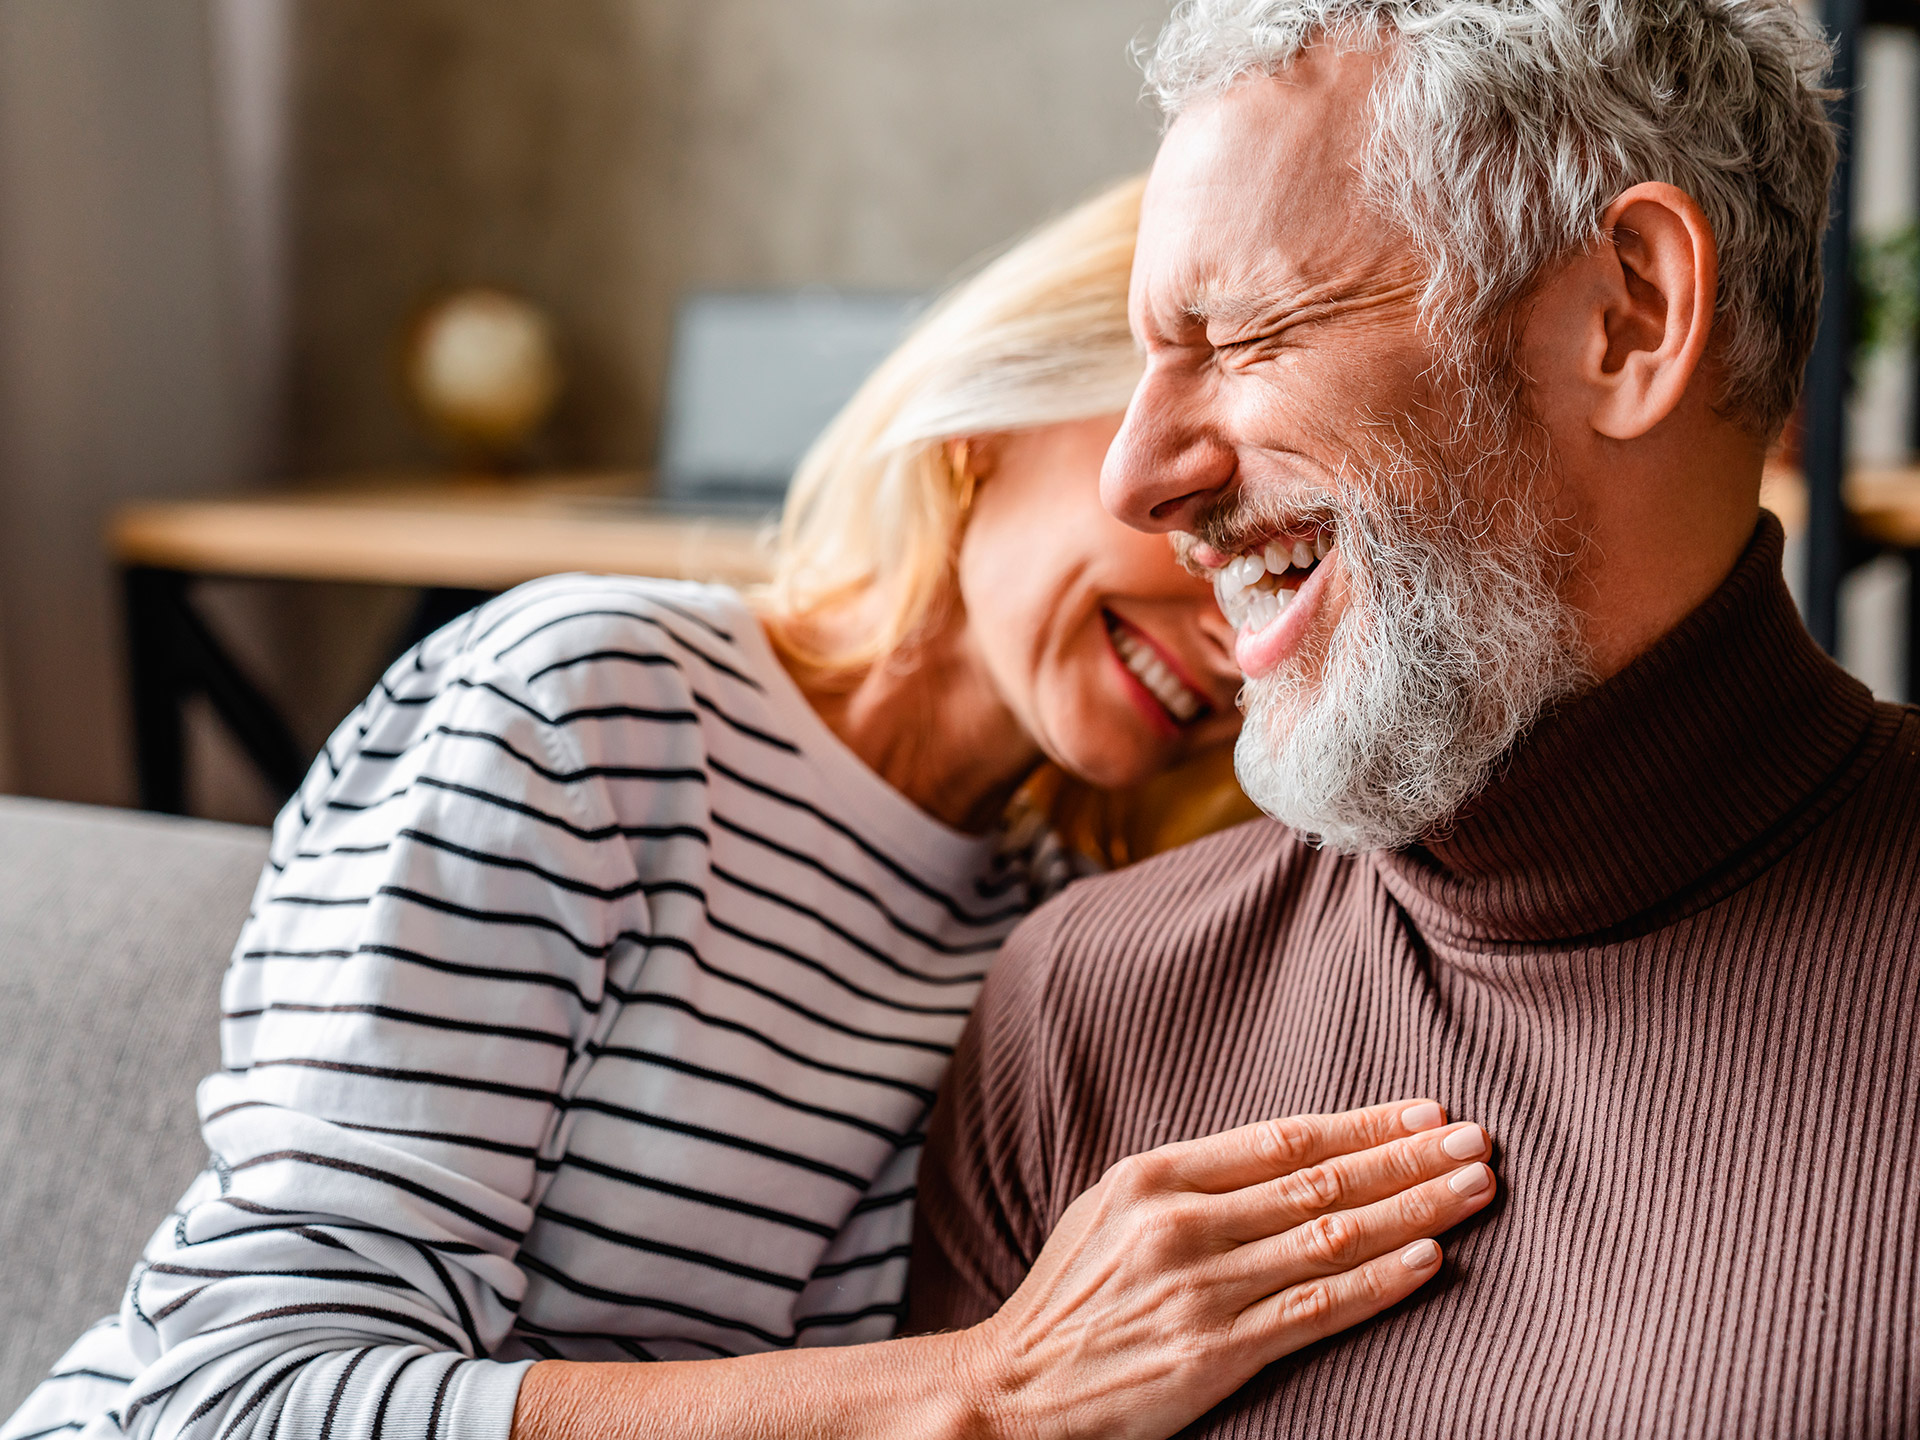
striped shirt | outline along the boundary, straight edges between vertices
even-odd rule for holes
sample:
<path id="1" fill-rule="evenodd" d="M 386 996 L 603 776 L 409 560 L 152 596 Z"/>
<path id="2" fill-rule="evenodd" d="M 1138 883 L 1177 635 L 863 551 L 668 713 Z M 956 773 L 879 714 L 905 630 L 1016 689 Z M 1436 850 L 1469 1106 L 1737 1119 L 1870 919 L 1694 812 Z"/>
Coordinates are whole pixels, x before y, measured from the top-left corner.
<path id="1" fill-rule="evenodd" d="M 402 659 L 334 736 L 274 830 L 271 855 L 223 985 L 222 1068 L 198 1090 L 209 1165 L 154 1235 L 114 1317 L 86 1333 L 4 1429 L 0 1440 L 61 1435 L 505 1440 L 527 1362 L 704 1357 L 887 1337 L 900 1316 L 921 1125 L 990 958 L 1028 901 L 1023 875 L 986 840 L 950 831 L 878 779 L 818 719 L 732 591 L 654 580 L 573 577 L 538 582 L 495 600 Z"/>

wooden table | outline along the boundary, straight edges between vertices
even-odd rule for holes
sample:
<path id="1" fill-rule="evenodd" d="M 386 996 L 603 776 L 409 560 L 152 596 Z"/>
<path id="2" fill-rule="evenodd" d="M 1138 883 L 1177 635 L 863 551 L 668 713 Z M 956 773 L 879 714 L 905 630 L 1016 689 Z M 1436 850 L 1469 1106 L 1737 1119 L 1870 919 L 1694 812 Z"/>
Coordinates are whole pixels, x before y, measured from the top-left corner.
<path id="1" fill-rule="evenodd" d="M 1887 549 L 1910 550 L 1920 547 L 1920 467 L 1899 468 L 1859 468 L 1850 476 L 1845 494 L 1849 513 L 1859 537 L 1872 545 Z M 1782 466 L 1768 466 L 1763 482 L 1762 503 L 1777 513 L 1789 534 L 1797 533 L 1806 523 L 1808 502 L 1804 479 L 1797 470 Z"/>
<path id="2" fill-rule="evenodd" d="M 1852 473 L 1846 491 L 1847 504 L 1859 533 L 1871 542 L 1906 551 L 1920 550 L 1920 466 L 1899 469 L 1861 469 Z"/>
<path id="3" fill-rule="evenodd" d="M 630 474 L 563 474 L 505 478 L 389 472 L 341 478 L 270 493 L 131 505 L 114 514 L 109 533 L 110 552 L 122 568 L 141 803 L 145 808 L 180 813 L 185 803 L 184 705 L 204 695 L 273 788 L 284 796 L 296 789 L 310 760 L 280 715 L 230 655 L 192 602 L 193 584 L 204 577 L 364 583 L 420 588 L 423 599 L 397 651 L 490 595 L 543 575 L 577 570 L 751 584 L 767 576 L 769 514 L 751 511 L 702 513 L 664 508 L 645 499 L 645 476 Z"/>

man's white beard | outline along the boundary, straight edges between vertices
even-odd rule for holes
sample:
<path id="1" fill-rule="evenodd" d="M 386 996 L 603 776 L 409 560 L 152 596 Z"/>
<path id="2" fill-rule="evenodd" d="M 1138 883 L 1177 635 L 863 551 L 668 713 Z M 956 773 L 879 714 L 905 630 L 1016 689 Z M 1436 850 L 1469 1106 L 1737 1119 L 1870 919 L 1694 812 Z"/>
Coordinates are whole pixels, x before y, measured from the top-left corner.
<path id="1" fill-rule="evenodd" d="M 1414 508 L 1344 495 L 1326 497 L 1348 590 L 1343 616 L 1330 639 L 1318 681 L 1305 676 L 1314 656 L 1301 654 L 1242 690 L 1245 721 L 1236 752 L 1236 770 L 1245 792 L 1268 814 L 1342 852 L 1397 848 L 1434 833 L 1485 784 L 1498 760 L 1548 705 L 1586 685 L 1577 617 L 1560 592 L 1570 561 L 1563 528 L 1547 518 L 1534 491 L 1541 472 L 1511 452 L 1498 460 L 1483 451 L 1474 476 L 1423 455 L 1418 466 L 1447 493 Z M 1417 463 L 1398 444 L 1379 469 L 1404 475 Z M 1504 499 L 1481 499 L 1492 477 Z"/>

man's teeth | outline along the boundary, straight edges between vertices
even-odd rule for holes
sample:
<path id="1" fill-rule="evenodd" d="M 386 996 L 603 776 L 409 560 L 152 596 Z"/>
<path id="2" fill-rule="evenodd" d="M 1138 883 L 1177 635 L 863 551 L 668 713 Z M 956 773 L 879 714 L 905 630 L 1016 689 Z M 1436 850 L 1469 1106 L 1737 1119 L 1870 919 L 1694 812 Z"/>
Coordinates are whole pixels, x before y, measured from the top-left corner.
<path id="1" fill-rule="evenodd" d="M 1299 582 L 1329 552 L 1332 543 L 1329 533 L 1323 530 L 1310 540 L 1276 541 L 1265 546 L 1261 552 L 1238 555 L 1215 573 L 1214 582 L 1218 602 L 1224 615 L 1236 629 L 1262 629 L 1279 617 L 1293 602 L 1298 588 L 1282 588 L 1276 581 L 1293 570 Z"/>
<path id="2" fill-rule="evenodd" d="M 1221 578 L 1227 583 L 1243 587 L 1253 585 L 1269 571 L 1261 558 L 1248 554 L 1234 559 L 1221 571 Z"/>
<path id="3" fill-rule="evenodd" d="M 1115 649 L 1128 669 L 1182 725 L 1195 718 L 1205 706 L 1205 700 L 1184 684 L 1149 645 L 1138 639 L 1126 627 L 1115 625 L 1110 628 Z"/>

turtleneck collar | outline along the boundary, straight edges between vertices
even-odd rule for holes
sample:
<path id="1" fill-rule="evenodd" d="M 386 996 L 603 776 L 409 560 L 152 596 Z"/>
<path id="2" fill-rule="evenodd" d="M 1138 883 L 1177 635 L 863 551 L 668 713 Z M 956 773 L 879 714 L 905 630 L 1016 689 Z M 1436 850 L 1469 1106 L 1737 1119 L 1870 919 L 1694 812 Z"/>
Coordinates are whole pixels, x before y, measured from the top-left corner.
<path id="1" fill-rule="evenodd" d="M 1623 671 L 1543 717 L 1511 753 L 1493 780 L 1442 833 L 1408 849 L 1369 857 L 1415 925 L 1435 939 L 1475 946 L 1623 938 L 1657 927 L 1730 893 L 1790 847 L 1858 782 L 1893 732 L 1898 717 L 1820 651 L 1805 630 L 1781 574 L 1783 532 L 1766 512 L 1732 574 L 1702 606 Z"/>

